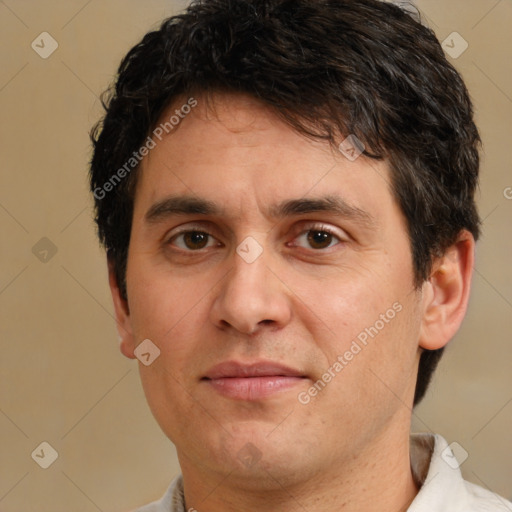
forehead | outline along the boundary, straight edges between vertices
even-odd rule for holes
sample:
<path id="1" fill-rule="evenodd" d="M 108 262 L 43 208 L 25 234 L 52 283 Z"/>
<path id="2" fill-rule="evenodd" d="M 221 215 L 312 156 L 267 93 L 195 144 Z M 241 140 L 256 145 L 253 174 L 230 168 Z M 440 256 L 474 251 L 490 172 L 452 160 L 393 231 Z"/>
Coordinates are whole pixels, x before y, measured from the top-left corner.
<path id="1" fill-rule="evenodd" d="M 332 152 L 330 145 L 324 141 L 307 139 L 279 117 L 275 110 L 255 98 L 245 94 L 216 92 L 209 94 L 200 94 L 196 96 L 181 96 L 175 99 L 164 112 L 159 121 L 159 126 L 164 126 L 172 118 L 173 122 L 180 121 L 164 137 L 170 142 L 170 136 L 174 136 L 176 144 L 195 147 L 196 151 L 187 155 L 188 160 L 202 155 L 203 149 L 224 151 L 229 148 L 251 148 L 264 145 L 283 148 L 285 151 L 292 146 L 294 154 L 311 153 L 313 148 L 320 152 Z M 196 104 L 190 110 L 185 107 L 190 103 Z M 182 111 L 179 121 L 175 114 Z M 274 152 L 273 158 L 280 156 Z M 188 113 L 184 114 L 185 109 Z"/>
<path id="2" fill-rule="evenodd" d="M 307 196 L 331 196 L 333 192 L 341 192 L 346 203 L 358 207 L 358 196 L 372 197 L 383 205 L 391 201 L 388 187 L 389 175 L 387 162 L 370 160 L 363 156 L 351 162 L 326 141 L 308 139 L 278 117 L 274 111 L 257 100 L 246 95 L 218 94 L 210 97 L 199 95 L 192 97 L 182 96 L 174 100 L 161 116 L 157 127 L 167 127 L 170 133 L 163 133 L 161 140 L 153 136 L 156 145 L 142 162 L 135 203 L 143 199 L 153 205 L 171 193 L 208 198 L 235 214 L 241 214 L 243 210 L 255 205 L 247 196 L 254 196 L 258 205 L 266 203 L 270 209 L 280 202 Z M 182 108 L 193 103 L 194 108 Z M 383 194 L 388 198 L 383 202 Z M 170 120 L 177 124 L 171 126 Z"/>

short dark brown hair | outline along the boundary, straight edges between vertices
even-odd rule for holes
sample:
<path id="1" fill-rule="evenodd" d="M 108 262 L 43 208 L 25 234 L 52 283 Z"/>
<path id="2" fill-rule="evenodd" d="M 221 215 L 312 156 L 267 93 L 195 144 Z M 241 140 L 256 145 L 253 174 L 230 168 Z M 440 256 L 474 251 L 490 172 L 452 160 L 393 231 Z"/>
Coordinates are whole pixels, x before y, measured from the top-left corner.
<path id="1" fill-rule="evenodd" d="M 392 192 L 406 219 L 411 246 L 416 287 L 428 278 L 433 260 L 453 244 L 462 229 L 468 229 L 477 240 L 479 233 L 479 219 L 474 199 L 478 179 L 480 138 L 473 120 L 473 107 L 461 76 L 447 60 L 433 32 L 396 5 L 378 0 L 204 0 L 193 2 L 184 13 L 165 20 L 159 30 L 149 32 L 126 56 L 120 64 L 117 80 L 104 99 L 106 114 L 91 132 L 94 149 L 90 171 L 91 190 L 94 195 L 99 236 L 113 265 L 122 294 L 126 298 L 126 265 L 132 219 L 137 168 L 105 190 L 104 185 L 124 166 L 152 132 L 164 110 L 178 95 L 223 92 L 249 94 L 268 106 L 294 129 L 308 137 L 325 140 L 336 146 L 348 135 L 353 134 L 364 143 L 366 157 L 389 160 Z M 422 399 L 441 354 L 441 350 L 424 351 L 421 357 L 414 401 L 415 405 Z"/>

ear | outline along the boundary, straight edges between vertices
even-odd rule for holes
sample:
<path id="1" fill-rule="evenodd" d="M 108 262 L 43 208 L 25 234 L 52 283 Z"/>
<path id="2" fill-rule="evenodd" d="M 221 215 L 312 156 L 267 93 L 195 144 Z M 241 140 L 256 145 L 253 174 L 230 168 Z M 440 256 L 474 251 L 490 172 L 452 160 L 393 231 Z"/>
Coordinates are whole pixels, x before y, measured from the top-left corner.
<path id="1" fill-rule="evenodd" d="M 423 315 L 419 341 L 420 347 L 429 350 L 434 350 L 445 346 L 455 335 L 461 324 L 466 312 L 469 298 L 474 261 L 475 240 L 470 232 L 463 230 L 459 235 L 456 242 L 445 251 L 444 255 L 434 261 L 430 278 L 423 285 L 422 295 L 423 299 Z"/>
<path id="2" fill-rule="evenodd" d="M 114 264 L 111 260 L 108 260 L 109 283 L 114 305 L 115 316 L 120 342 L 120 349 L 123 355 L 131 359 L 135 359 L 136 356 L 134 355 L 135 345 L 130 319 L 130 315 L 127 301 L 122 297 L 115 273 Z"/>

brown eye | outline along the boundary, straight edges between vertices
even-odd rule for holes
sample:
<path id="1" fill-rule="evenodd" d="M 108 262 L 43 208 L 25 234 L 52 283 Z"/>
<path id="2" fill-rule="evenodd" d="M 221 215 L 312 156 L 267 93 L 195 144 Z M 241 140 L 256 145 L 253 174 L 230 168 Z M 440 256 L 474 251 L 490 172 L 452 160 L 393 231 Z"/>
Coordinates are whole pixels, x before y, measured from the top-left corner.
<path id="1" fill-rule="evenodd" d="M 312 224 L 303 229 L 290 245 L 300 247 L 318 252 L 343 244 L 348 241 L 348 236 L 342 230 L 340 234 L 332 228 L 323 224 Z"/>
<path id="2" fill-rule="evenodd" d="M 209 234 L 198 232 L 189 232 L 184 234 L 184 242 L 187 247 L 191 249 L 200 249 L 206 246 L 208 239 Z"/>
<path id="3" fill-rule="evenodd" d="M 307 239 L 312 248 L 319 249 L 323 249 L 329 247 L 331 244 L 333 239 L 333 235 L 329 232 L 318 230 L 310 230 L 307 235 Z"/>
<path id="4" fill-rule="evenodd" d="M 213 237 L 208 233 L 200 231 L 185 231 L 174 236 L 169 242 L 171 245 L 175 245 L 181 249 L 193 251 L 202 249 L 206 247 L 212 241 L 213 241 Z"/>

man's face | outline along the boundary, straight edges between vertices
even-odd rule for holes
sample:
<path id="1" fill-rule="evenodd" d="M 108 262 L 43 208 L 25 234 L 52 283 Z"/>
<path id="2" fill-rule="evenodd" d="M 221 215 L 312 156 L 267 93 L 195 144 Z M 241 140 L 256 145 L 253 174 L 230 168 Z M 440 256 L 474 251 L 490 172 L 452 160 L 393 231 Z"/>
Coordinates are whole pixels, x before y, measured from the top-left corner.
<path id="1" fill-rule="evenodd" d="M 269 473 L 282 482 L 308 478 L 357 457 L 381 440 L 402 437 L 408 428 L 416 377 L 421 316 L 421 294 L 414 290 L 411 252 L 404 219 L 390 192 L 388 164 L 361 157 L 351 161 L 322 142 L 306 140 L 257 102 L 244 96 L 216 95 L 214 113 L 207 109 L 203 97 L 173 132 L 161 139 L 143 162 L 137 186 L 127 268 L 128 330 L 122 352 L 132 357 L 135 346 L 148 338 L 161 353 L 148 367 L 140 363 L 141 378 L 150 407 L 164 432 L 175 443 L 183 470 L 193 466 L 206 471 L 268 479 Z M 211 209 L 187 209 L 187 201 L 170 201 L 181 197 L 208 203 Z M 178 102 L 164 115 L 166 119 L 182 104 Z"/>

